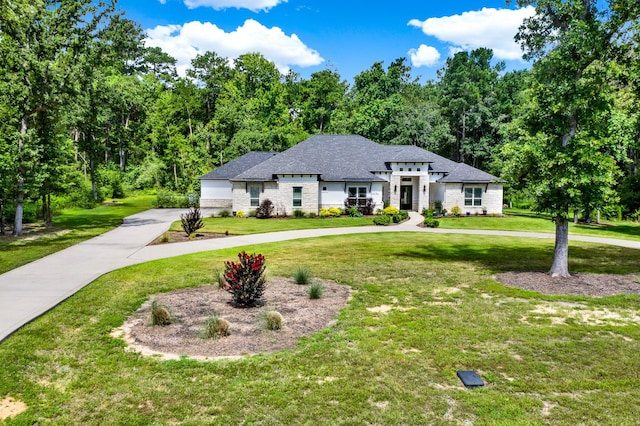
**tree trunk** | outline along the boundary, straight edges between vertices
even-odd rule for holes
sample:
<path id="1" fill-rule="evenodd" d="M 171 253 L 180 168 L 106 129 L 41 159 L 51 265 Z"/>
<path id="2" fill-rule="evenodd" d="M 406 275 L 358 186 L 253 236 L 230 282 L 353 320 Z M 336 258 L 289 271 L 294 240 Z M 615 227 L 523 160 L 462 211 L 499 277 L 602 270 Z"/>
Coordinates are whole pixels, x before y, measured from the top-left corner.
<path id="1" fill-rule="evenodd" d="M 14 226 L 12 236 L 19 236 L 22 234 L 23 226 L 23 203 L 25 194 L 23 177 L 24 171 L 22 165 L 18 165 L 18 169 L 17 186 L 15 200 L 15 213 Z M 25 138 L 26 140 L 28 125 L 28 116 L 24 116 L 21 121 L 21 125 L 20 136 L 18 144 L 18 154 L 22 151 Z"/>
<path id="2" fill-rule="evenodd" d="M 555 245 L 553 263 L 549 272 L 552 277 L 570 277 L 568 269 L 568 222 L 566 218 L 555 218 L 556 228 Z"/>
<path id="3" fill-rule="evenodd" d="M 19 236 L 22 234 L 23 226 L 23 213 L 24 189 L 24 184 L 22 178 L 18 178 L 18 191 L 15 198 L 15 214 L 14 227 L 12 235 L 15 236 Z"/>
<path id="4" fill-rule="evenodd" d="M 96 180 L 97 179 L 95 171 L 95 162 L 92 155 L 90 154 L 89 153 L 90 159 L 89 157 L 89 161 L 90 167 L 89 165 L 90 172 L 92 191 L 92 193 L 94 201 L 98 201 L 97 183 Z"/>
<path id="5" fill-rule="evenodd" d="M 0 198 L 0 235 L 5 235 L 5 225 L 6 227 L 5 218 L 4 199 Z"/>
<path id="6" fill-rule="evenodd" d="M 51 198 L 51 194 L 47 194 L 43 196 L 43 217 L 44 223 L 46 228 L 52 228 L 53 224 L 52 223 L 52 215 Z"/>

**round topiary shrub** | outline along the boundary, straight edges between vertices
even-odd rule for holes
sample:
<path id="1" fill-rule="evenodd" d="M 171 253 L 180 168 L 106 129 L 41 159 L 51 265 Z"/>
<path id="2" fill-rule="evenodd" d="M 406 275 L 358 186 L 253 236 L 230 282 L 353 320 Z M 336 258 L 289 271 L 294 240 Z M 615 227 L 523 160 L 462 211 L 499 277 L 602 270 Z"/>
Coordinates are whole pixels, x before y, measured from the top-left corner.
<path id="1" fill-rule="evenodd" d="M 387 215 L 382 215 L 374 217 L 373 222 L 375 225 L 382 226 L 386 226 L 390 224 L 392 220 L 391 216 Z"/>
<path id="2" fill-rule="evenodd" d="M 424 226 L 432 228 L 436 228 L 439 227 L 439 221 L 435 219 L 432 217 L 426 217 L 423 222 Z"/>

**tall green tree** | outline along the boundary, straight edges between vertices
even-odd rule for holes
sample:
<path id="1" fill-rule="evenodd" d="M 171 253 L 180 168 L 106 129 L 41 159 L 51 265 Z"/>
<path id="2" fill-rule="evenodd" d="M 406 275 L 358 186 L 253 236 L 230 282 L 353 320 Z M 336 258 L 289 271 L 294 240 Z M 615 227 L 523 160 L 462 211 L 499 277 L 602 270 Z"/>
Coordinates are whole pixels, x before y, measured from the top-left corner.
<path id="1" fill-rule="evenodd" d="M 36 136 L 31 132 L 37 114 L 46 111 L 51 112 L 68 104 L 80 74 L 77 59 L 100 33 L 105 23 L 115 10 L 114 2 L 83 0 L 48 0 L 32 2 L 18 1 L 4 2 L 0 22 L 0 55 L 3 59 L 2 87 L 7 91 L 6 99 L 15 115 L 16 129 L 15 170 L 14 187 L 16 211 L 13 231 L 14 235 L 20 235 L 22 230 L 23 202 L 37 183 L 31 181 L 43 171 Z M 50 141 L 54 137 L 44 137 Z"/>
<path id="2" fill-rule="evenodd" d="M 640 16 L 640 4 L 634 0 L 518 0 L 519 6 L 534 5 L 537 14 L 526 20 L 515 37 L 524 49 L 526 59 L 535 60 L 532 71 L 532 86 L 529 94 L 531 102 L 525 113 L 523 122 L 528 130 L 518 148 L 512 145 L 506 148 L 513 154 L 512 166 L 517 170 L 513 176 L 522 178 L 531 190 L 538 210 L 551 213 L 556 225 L 556 237 L 553 262 L 550 271 L 551 276 L 568 277 L 568 213 L 570 209 L 583 207 L 595 208 L 603 205 L 612 192 L 618 173 L 615 155 L 618 142 L 609 137 L 611 111 L 614 98 L 609 78 L 612 66 L 634 54 L 638 40 L 638 20 Z"/>
<path id="3" fill-rule="evenodd" d="M 493 50 L 485 48 L 481 48 L 468 52 L 464 51 L 456 53 L 452 58 L 448 58 L 446 65 L 439 73 L 440 79 L 439 86 L 441 90 L 441 105 L 443 109 L 443 113 L 449 120 L 451 130 L 456 141 L 451 147 L 449 156 L 456 161 L 465 161 L 479 168 L 489 157 L 493 147 L 497 142 L 495 136 L 494 118 L 495 90 L 499 74 L 504 68 L 504 63 L 500 62 L 494 66 L 491 64 L 493 57 Z"/>
<path id="4" fill-rule="evenodd" d="M 340 74 L 335 70 L 330 69 L 326 69 L 311 74 L 310 79 L 303 82 L 302 87 L 302 96 L 304 100 L 301 113 L 304 127 L 309 133 L 322 133 L 329 126 L 332 115 L 344 99 L 348 85 L 345 80 L 341 80 Z"/>

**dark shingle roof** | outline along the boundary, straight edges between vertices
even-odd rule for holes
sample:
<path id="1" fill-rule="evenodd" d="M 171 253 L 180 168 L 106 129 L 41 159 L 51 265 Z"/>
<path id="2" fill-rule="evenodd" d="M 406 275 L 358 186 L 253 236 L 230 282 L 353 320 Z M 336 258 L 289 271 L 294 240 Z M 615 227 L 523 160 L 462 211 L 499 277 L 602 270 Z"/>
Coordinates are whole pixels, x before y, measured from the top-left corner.
<path id="1" fill-rule="evenodd" d="M 445 183 L 485 183 L 500 182 L 500 179 L 490 174 L 463 163 L 453 163 L 457 166 L 453 169 L 443 178 L 438 182 Z"/>
<path id="2" fill-rule="evenodd" d="M 405 145 L 381 145 L 361 136 L 355 135 L 316 135 L 281 153 L 261 152 L 249 153 L 205 175 L 200 179 L 227 179 L 243 181 L 265 181 L 274 180 L 276 175 L 297 174 L 318 175 L 322 181 L 358 181 L 367 182 L 384 180 L 375 176 L 373 172 L 390 171 L 390 163 L 404 162 L 409 163 L 429 163 L 429 171 L 433 173 L 442 173 L 446 175 L 439 182 L 483 183 L 500 181 L 496 177 L 462 163 L 457 163 L 418 147 Z"/>
<path id="3" fill-rule="evenodd" d="M 361 136 L 353 135 L 346 136 L 324 135 L 318 135 L 310 138 L 248 170 L 236 177 L 237 180 L 271 180 L 278 174 L 319 174 L 324 181 L 342 181 L 357 180 L 374 181 L 381 180 L 372 174 L 371 170 L 385 170 L 385 151 L 382 146 Z"/>
<path id="4" fill-rule="evenodd" d="M 227 163 L 200 177 L 201 180 L 226 180 L 235 178 L 238 175 L 255 166 L 276 155 L 278 153 L 272 152 L 250 152 L 238 158 Z"/>

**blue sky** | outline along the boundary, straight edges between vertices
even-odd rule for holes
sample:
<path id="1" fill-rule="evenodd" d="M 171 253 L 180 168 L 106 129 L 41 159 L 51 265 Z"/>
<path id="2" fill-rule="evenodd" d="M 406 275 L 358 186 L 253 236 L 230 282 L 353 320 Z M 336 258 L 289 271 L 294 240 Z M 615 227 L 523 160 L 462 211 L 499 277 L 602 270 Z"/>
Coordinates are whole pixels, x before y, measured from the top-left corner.
<path id="1" fill-rule="evenodd" d="M 469 1 L 465 0 L 368 0 L 119 0 L 118 5 L 128 18 L 137 21 L 147 33 L 146 46 L 159 46 L 178 60 L 178 70 L 182 75 L 196 54 L 211 50 L 231 60 L 243 53 L 257 51 L 275 63 L 283 73 L 292 69 L 306 79 L 312 73 L 331 66 L 345 79 L 352 83 L 353 76 L 369 68 L 375 61 L 383 61 L 387 65 L 397 58 L 406 56 L 413 69 L 412 74 L 425 80 L 436 78 L 436 71 L 443 67 L 447 57 L 458 51 L 484 47 L 493 48 L 495 59 L 507 62 L 507 70 L 525 68 L 529 65 L 521 60 L 521 52 L 513 38 L 522 20 L 533 13 L 532 8 L 520 9 L 513 5 L 507 6 L 504 0 Z"/>

